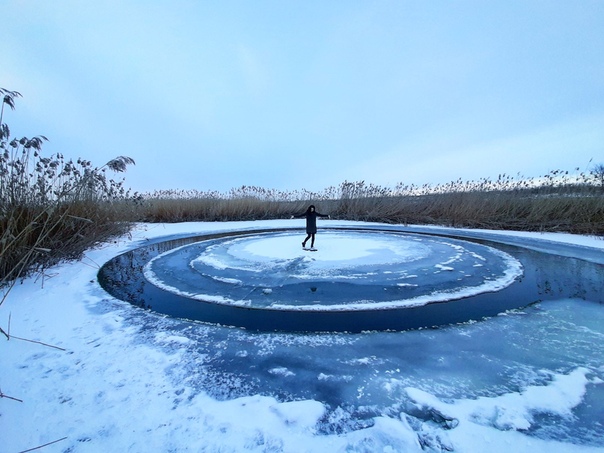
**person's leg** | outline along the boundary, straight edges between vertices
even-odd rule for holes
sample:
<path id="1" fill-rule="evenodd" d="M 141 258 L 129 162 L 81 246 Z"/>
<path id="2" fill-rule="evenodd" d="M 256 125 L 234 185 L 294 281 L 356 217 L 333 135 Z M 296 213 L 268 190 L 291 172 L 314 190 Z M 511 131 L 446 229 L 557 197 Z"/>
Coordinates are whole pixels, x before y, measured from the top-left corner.
<path id="1" fill-rule="evenodd" d="M 311 248 L 314 248 L 315 238 L 315 234 L 312 234 L 311 237 Z"/>
<path id="2" fill-rule="evenodd" d="M 302 242 L 302 246 L 305 247 L 307 242 L 311 237 L 311 234 L 308 234 L 304 241 Z M 314 237 L 312 242 L 314 243 Z"/>

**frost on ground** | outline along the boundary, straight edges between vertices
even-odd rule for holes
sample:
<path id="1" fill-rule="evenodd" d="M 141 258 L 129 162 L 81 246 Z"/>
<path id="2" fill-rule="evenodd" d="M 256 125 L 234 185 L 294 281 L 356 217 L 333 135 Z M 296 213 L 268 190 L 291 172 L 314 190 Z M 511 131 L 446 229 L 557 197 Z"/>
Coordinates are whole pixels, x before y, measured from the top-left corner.
<path id="1" fill-rule="evenodd" d="M 60 349 L 12 338 L 0 342 L 0 391 L 23 402 L 0 398 L 0 452 L 17 452 L 59 440 L 39 451 L 51 452 L 236 451 L 410 451 L 569 452 L 604 451 L 604 316 L 601 305 L 582 300 L 555 300 L 479 322 L 431 330 L 353 334 L 257 334 L 237 329 L 167 318 L 109 297 L 96 282 L 98 267 L 109 258 L 154 237 L 184 233 L 260 227 L 298 225 L 291 221 L 211 224 L 141 225 L 132 240 L 125 239 L 88 252 L 81 262 L 59 265 L 42 277 L 27 279 L 13 289 L 0 311 L 0 324 L 14 336 L 44 342 Z M 601 241 L 586 245 L 602 248 Z"/>

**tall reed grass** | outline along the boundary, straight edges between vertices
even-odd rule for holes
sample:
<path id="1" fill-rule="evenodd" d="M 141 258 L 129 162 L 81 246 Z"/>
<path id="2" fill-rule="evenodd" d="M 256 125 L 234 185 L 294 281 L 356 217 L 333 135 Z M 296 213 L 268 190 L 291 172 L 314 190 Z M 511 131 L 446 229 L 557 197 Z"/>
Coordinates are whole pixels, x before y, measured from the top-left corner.
<path id="1" fill-rule="evenodd" d="M 124 181 L 115 181 L 107 176 L 106 171 L 122 172 L 135 161 L 127 157 L 120 156 L 97 168 L 88 159 L 66 160 L 62 154 L 43 156 L 42 145 L 48 140 L 44 136 L 13 138 L 7 125 L 1 122 L 0 133 L 0 288 L 10 286 L 20 277 L 32 271 L 41 271 L 48 265 L 65 259 L 78 258 L 85 249 L 112 236 L 128 231 L 130 221 L 135 220 L 125 202 L 133 203 L 134 196 L 124 187 Z M 14 100 L 21 95 L 17 92 L 0 89 L 4 97 L 0 119 L 4 119 L 4 105 L 14 108 Z M 0 301 L 0 306 L 8 292 L 4 291 Z"/>
<path id="2" fill-rule="evenodd" d="M 588 172 L 553 171 L 544 176 L 536 178 L 525 178 L 521 176 L 500 175 L 496 180 L 484 179 L 468 182 L 459 180 L 444 184 L 419 186 L 399 184 L 392 188 L 358 182 L 344 182 L 320 192 L 297 191 L 281 192 L 247 185 L 226 193 L 190 191 L 159 191 L 141 196 L 142 201 L 137 209 L 139 220 L 150 222 L 251 220 L 283 218 L 304 210 L 310 204 L 317 204 L 321 212 L 329 212 L 333 218 L 340 219 L 410 224 L 434 224 L 460 227 L 544 231 L 562 231 L 583 234 L 604 235 L 604 187 L 601 183 L 602 174 L 597 171 Z"/>

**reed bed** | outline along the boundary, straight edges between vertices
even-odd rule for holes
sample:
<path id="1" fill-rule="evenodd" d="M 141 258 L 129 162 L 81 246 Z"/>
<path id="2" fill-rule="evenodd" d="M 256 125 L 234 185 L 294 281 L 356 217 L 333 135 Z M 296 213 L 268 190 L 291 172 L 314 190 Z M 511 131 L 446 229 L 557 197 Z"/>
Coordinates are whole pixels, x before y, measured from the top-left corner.
<path id="1" fill-rule="evenodd" d="M 158 191 L 140 196 L 142 200 L 138 209 L 140 220 L 148 222 L 216 221 L 259 220 L 285 218 L 306 209 L 306 201 L 319 198 L 318 194 L 305 191 L 285 192 L 265 189 L 253 186 L 241 186 L 226 193 L 191 191 Z"/>
<path id="2" fill-rule="evenodd" d="M 40 151 L 42 138 L 24 139 L 18 141 L 3 142 L 0 157 L 0 250 L 0 287 L 34 270 L 41 270 L 50 264 L 66 259 L 79 258 L 84 250 L 115 235 L 122 234 L 128 230 L 134 211 L 126 206 L 124 201 L 130 199 L 133 206 L 135 200 L 123 186 L 123 181 L 117 182 L 105 177 L 106 169 L 118 170 L 133 161 L 128 158 L 121 156 L 109 162 L 103 167 L 93 167 L 90 161 L 79 160 L 75 162 L 65 160 L 61 154 L 42 158 Z"/>
<path id="3" fill-rule="evenodd" d="M 565 171 L 553 171 L 542 177 L 532 179 L 516 176 L 501 175 L 494 181 L 488 179 L 466 182 L 459 180 L 447 184 L 415 186 L 399 184 L 392 188 L 358 182 L 345 182 L 316 193 L 307 191 L 279 192 L 256 187 L 244 186 L 226 193 L 190 191 L 161 191 L 143 195 L 138 210 L 139 220 L 152 222 L 251 220 L 286 218 L 293 214 L 304 211 L 309 204 L 315 204 L 319 210 L 339 219 L 409 224 L 433 224 L 459 227 L 543 231 L 560 231 L 584 234 L 604 235 L 604 191 L 600 172 L 594 171 L 572 175 Z"/>
<path id="4" fill-rule="evenodd" d="M 33 271 L 42 271 L 49 265 L 65 259 L 79 258 L 84 250 L 115 235 L 128 231 L 133 212 L 124 202 L 128 200 L 130 205 L 134 205 L 137 199 L 124 186 L 124 181 L 115 181 L 106 175 L 107 171 L 122 172 L 135 161 L 122 155 L 99 167 L 84 159 L 68 160 L 61 154 L 43 156 L 42 147 L 47 140 L 44 136 L 13 138 L 7 125 L 2 120 L 5 105 L 14 108 L 14 100 L 21 94 L 0 88 L 3 99 L 0 117 L 0 288 L 10 287 L 21 277 Z M 0 295 L 0 306 L 9 291 L 3 291 Z"/>

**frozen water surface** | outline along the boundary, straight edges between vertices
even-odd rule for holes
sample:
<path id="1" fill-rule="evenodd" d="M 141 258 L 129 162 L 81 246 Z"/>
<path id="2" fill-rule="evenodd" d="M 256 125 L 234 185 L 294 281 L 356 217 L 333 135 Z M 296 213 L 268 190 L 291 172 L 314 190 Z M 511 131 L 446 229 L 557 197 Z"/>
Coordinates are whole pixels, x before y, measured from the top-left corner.
<path id="1" fill-rule="evenodd" d="M 507 309 L 524 306 L 531 301 L 497 294 L 519 281 L 524 269 L 519 260 L 500 248 L 466 240 L 389 231 L 324 231 L 320 236 L 321 249 L 310 252 L 301 249 L 299 232 L 283 231 L 230 234 L 223 237 L 190 237 L 151 245 L 115 258 L 102 269 L 101 280 L 105 288 L 121 299 L 174 316 L 260 330 L 303 331 L 356 331 L 418 328 L 460 322 L 496 314 Z"/>
<path id="2" fill-rule="evenodd" d="M 521 264 L 509 255 L 491 247 L 460 240 L 374 232 L 327 232 L 321 235 L 322 248 L 316 252 L 302 251 L 299 242 L 299 234 L 288 232 L 248 236 L 235 239 L 202 241 L 166 252 L 152 259 L 145 267 L 146 278 L 162 289 L 193 298 L 227 304 L 306 310 L 352 310 L 410 306 L 448 300 L 500 289 L 512 283 L 521 273 Z"/>
<path id="3" fill-rule="evenodd" d="M 283 407 L 282 418 L 314 427 L 316 435 L 326 441 L 322 448 L 353 451 L 468 451 L 469 446 L 490 451 L 597 451 L 604 448 L 604 322 L 602 290 L 604 275 L 601 255 L 561 246 L 527 242 L 528 247 L 494 241 L 492 237 L 470 240 L 392 232 L 331 231 L 317 235 L 318 253 L 299 250 L 300 235 L 285 231 L 171 244 L 158 243 L 139 256 L 125 255 L 113 263 L 150 279 L 137 279 L 134 290 L 120 292 L 121 297 L 148 308 L 145 301 L 132 294 L 148 294 L 158 298 L 178 296 L 169 303 L 214 299 L 217 306 L 245 305 L 244 309 L 284 307 L 288 313 L 304 314 L 310 299 L 294 295 L 304 288 L 316 298 L 324 314 L 338 313 L 345 304 L 366 316 L 397 303 L 407 311 L 432 306 L 454 306 L 461 311 L 469 301 L 498 307 L 501 299 L 514 299 L 519 308 L 499 310 L 485 317 L 478 313 L 465 322 L 441 323 L 441 327 L 391 331 L 300 333 L 260 332 L 132 311 L 132 322 L 141 326 L 140 342 L 159 342 L 166 351 L 183 351 L 188 359 L 168 371 L 175 383 L 241 406 L 258 405 L 257 394 L 300 405 Z M 111 274 L 105 276 L 116 288 L 127 288 L 130 277 Z M 267 448 L 265 436 L 258 435 L 254 448 Z M 320 286 L 338 284 L 333 294 Z M 325 300 L 325 294 L 335 295 L 337 301 Z M 341 290 L 352 285 L 356 291 Z"/>
<path id="4" fill-rule="evenodd" d="M 149 318 L 143 337 L 156 337 L 169 331 L 174 339 L 183 336 L 192 340 L 184 345 L 175 341 L 166 341 L 165 348 L 185 348 L 190 358 L 183 368 L 174 369 L 174 378 L 223 400 L 261 393 L 284 401 L 313 400 L 324 403 L 325 411 L 318 423 L 318 431 L 324 434 L 343 433 L 375 426 L 377 416 L 406 420 L 424 443 L 437 450 L 454 443 L 456 430 L 468 429 L 468 425 L 477 425 L 503 432 L 516 431 L 535 438 L 604 447 L 604 365 L 604 334 L 601 304 L 574 299 L 564 299 L 537 304 L 523 311 L 515 311 L 480 322 L 440 328 L 401 332 L 376 332 L 357 334 L 299 334 L 253 333 L 238 329 L 220 328 L 174 320 Z"/>

